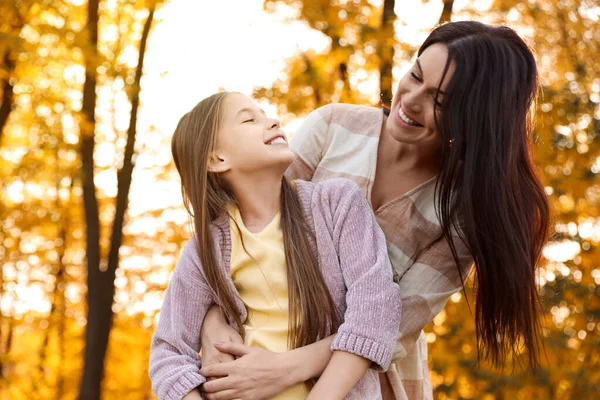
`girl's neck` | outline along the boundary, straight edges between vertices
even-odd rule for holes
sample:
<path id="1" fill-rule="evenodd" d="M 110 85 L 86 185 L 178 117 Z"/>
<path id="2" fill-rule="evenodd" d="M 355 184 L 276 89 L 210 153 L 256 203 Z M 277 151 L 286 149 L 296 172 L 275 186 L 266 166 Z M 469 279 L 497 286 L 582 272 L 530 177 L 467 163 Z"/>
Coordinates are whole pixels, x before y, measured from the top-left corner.
<path id="1" fill-rule="evenodd" d="M 260 232 L 268 225 L 280 210 L 282 182 L 282 177 L 272 178 L 263 177 L 260 179 L 238 179 L 236 183 L 231 185 L 231 189 L 239 207 L 240 213 L 245 226 L 250 232 Z"/>

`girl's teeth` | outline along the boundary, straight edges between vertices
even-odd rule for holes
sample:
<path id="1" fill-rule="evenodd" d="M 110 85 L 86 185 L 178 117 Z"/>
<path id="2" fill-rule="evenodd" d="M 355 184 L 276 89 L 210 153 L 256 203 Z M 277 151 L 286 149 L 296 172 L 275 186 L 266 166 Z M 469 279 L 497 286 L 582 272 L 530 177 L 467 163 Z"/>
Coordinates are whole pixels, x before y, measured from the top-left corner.
<path id="1" fill-rule="evenodd" d="M 278 144 L 285 144 L 286 142 L 283 138 L 279 137 L 276 138 L 272 140 L 268 143 L 269 145 Z"/>

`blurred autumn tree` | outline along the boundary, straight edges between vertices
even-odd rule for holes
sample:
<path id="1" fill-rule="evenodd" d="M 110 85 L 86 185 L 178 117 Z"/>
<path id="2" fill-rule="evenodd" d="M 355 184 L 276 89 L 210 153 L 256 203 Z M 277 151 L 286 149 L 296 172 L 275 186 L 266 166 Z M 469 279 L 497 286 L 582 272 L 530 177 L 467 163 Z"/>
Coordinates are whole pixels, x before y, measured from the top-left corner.
<path id="1" fill-rule="evenodd" d="M 148 280 L 143 295 L 158 296 L 164 289 L 167 279 L 166 272 L 157 276 L 131 268 L 123 285 L 124 270 L 120 268 L 118 255 L 126 256 L 132 239 L 122 234 L 132 227 L 125 219 L 136 151 L 144 147 L 143 142 L 136 145 L 137 121 L 144 54 L 157 2 L 128 0 L 78 2 L 49 0 L 44 2 L 22 1 L 1 1 L 0 44 L 2 99 L 0 117 L 3 135 L 0 150 L 1 157 L 0 258 L 2 262 L 0 302 L 2 309 L 0 324 L 0 380 L 8 379 L 11 385 L 0 384 L 2 398 L 76 398 L 100 398 L 100 381 L 105 393 L 126 393 L 143 399 L 151 394 L 147 370 L 147 349 L 152 321 L 158 305 L 144 318 L 139 286 Z M 158 260 L 158 266 L 171 266 L 183 234 L 181 217 L 164 220 L 164 230 L 170 229 L 174 247 L 166 247 Z M 151 267 L 153 254 L 143 250 L 156 248 L 155 243 L 135 244 L 138 257 L 147 256 L 147 265 Z M 115 321 L 115 329 L 111 330 L 113 310 L 121 311 L 125 307 L 137 307 L 136 313 L 128 312 Z M 131 370 L 125 376 L 116 370 L 102 381 L 105 365 L 116 366 Z M 114 354 L 113 346 L 135 350 L 125 359 Z M 108 349 L 113 361 L 104 363 L 110 331 L 113 338 Z M 93 152 L 96 143 L 103 147 L 102 158 Z M 114 174 L 115 189 L 105 183 Z M 165 165 L 157 165 L 156 174 L 161 174 Z M 137 235 L 136 240 L 148 240 L 148 235 Z M 128 335 L 118 334 L 124 326 Z M 87 305 L 82 301 L 89 293 Z M 151 128 L 143 133 L 153 135 Z M 115 297 L 115 281 L 119 284 Z"/>
<path id="2" fill-rule="evenodd" d="M 370 0 L 343 1 L 317 0 L 298 1 L 294 0 L 266 0 L 263 5 L 268 12 L 277 12 L 282 7 L 286 7 L 293 13 L 291 19 L 300 19 L 327 37 L 329 44 L 327 51 L 319 53 L 314 51 L 301 52 L 294 58 L 289 60 L 284 75 L 269 88 L 260 88 L 255 91 L 255 97 L 267 99 L 277 105 L 280 114 L 303 115 L 320 106 L 333 102 L 378 104 L 382 102 L 388 105 L 391 101 L 391 91 L 393 50 L 395 43 L 393 32 L 394 12 L 395 0 L 384 0 L 381 7 L 376 7 Z M 367 96 L 359 90 L 360 85 L 371 80 L 381 83 L 382 91 Z"/>

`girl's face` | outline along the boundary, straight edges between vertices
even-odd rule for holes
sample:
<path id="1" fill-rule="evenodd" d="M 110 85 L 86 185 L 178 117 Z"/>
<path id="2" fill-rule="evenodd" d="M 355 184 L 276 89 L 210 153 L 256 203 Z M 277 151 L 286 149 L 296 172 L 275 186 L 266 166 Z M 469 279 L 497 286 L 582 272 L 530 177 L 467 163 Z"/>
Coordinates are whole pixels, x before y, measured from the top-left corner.
<path id="1" fill-rule="evenodd" d="M 442 78 L 448 55 L 447 46 L 437 43 L 428 47 L 420 56 L 411 69 L 400 81 L 392 104 L 392 108 L 386 124 L 386 129 L 394 139 L 400 142 L 412 144 L 434 143 L 439 140 L 439 135 L 435 121 L 435 110 L 434 105 L 436 93 Z M 455 68 L 453 61 L 450 65 L 438 96 L 438 102 L 442 102 L 444 89 L 451 78 Z"/>
<path id="2" fill-rule="evenodd" d="M 214 166 L 219 167 L 214 172 L 233 172 L 237 175 L 246 175 L 258 172 L 271 172 L 282 175 L 295 158 L 288 145 L 286 137 L 280 126 L 278 119 L 268 118 L 255 102 L 246 96 L 238 93 L 232 93 L 224 99 L 223 117 L 217 140 L 217 146 L 211 161 Z"/>

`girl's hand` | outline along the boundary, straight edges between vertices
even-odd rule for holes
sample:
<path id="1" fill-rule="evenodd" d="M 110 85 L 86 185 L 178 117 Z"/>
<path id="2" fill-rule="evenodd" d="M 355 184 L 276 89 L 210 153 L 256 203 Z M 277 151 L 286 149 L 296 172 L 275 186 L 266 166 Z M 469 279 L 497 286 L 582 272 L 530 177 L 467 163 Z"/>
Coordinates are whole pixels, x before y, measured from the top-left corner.
<path id="1" fill-rule="evenodd" d="M 236 357 L 235 361 L 209 365 L 203 365 L 200 373 L 210 380 L 201 386 L 208 400 L 253 399 L 268 399 L 282 392 L 297 383 L 299 378 L 295 374 L 295 370 L 288 361 L 287 353 L 275 353 L 262 349 L 230 342 L 214 345 L 222 353 L 227 353 Z"/>
<path id="2" fill-rule="evenodd" d="M 214 305 L 208 311 L 203 322 L 201 332 L 202 354 L 202 365 L 204 366 L 233 361 L 235 359 L 233 355 L 221 352 L 215 348 L 215 344 L 228 342 L 239 343 L 243 343 L 242 339 L 238 332 L 229 325 L 226 322 L 222 315 L 218 306 Z"/>

